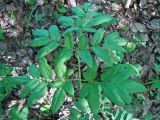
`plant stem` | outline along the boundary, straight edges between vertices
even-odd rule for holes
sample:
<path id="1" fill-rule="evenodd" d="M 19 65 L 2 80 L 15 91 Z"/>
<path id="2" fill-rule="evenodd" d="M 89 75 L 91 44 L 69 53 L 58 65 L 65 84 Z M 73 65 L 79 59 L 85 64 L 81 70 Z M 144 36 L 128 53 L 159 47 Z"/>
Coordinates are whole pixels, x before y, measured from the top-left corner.
<path id="1" fill-rule="evenodd" d="M 152 81 L 144 83 L 145 84 L 151 84 L 155 83 L 160 82 L 160 80 L 156 80 Z"/>
<path id="2" fill-rule="evenodd" d="M 78 76 L 80 85 L 80 89 L 82 87 L 81 80 L 81 71 L 80 60 L 79 55 L 77 55 L 78 67 Z M 78 51 L 79 53 L 79 48 Z"/>

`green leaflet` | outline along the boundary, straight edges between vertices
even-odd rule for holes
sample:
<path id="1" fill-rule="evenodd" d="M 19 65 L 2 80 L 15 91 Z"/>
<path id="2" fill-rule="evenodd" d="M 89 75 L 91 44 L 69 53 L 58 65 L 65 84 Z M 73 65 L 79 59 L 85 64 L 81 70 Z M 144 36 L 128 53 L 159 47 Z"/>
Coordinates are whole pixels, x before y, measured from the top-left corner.
<path id="1" fill-rule="evenodd" d="M 25 84 L 20 96 L 22 96 L 20 97 L 24 99 L 26 96 L 30 94 L 33 89 L 39 84 L 39 80 L 29 80 L 29 82 L 28 80 L 26 84 Z"/>
<path id="2" fill-rule="evenodd" d="M 30 5 L 32 5 L 36 3 L 38 1 L 34 0 L 25 0 L 26 3 Z"/>
<path id="3" fill-rule="evenodd" d="M 157 61 L 159 61 L 160 63 L 160 56 L 158 56 L 156 57 Z"/>
<path id="4" fill-rule="evenodd" d="M 83 98 L 78 98 L 78 100 L 74 101 L 75 106 L 83 113 L 89 112 L 90 111 L 89 108 L 87 100 Z"/>
<path id="5" fill-rule="evenodd" d="M 40 84 L 36 86 L 34 90 L 33 88 L 33 91 L 32 91 L 30 96 L 29 97 L 27 101 L 27 106 L 31 106 L 36 103 L 39 99 L 45 96 L 47 92 L 47 85 L 45 81 L 43 81 L 39 83 Z"/>
<path id="6" fill-rule="evenodd" d="M 111 41 L 121 36 L 120 35 L 118 32 L 111 32 L 113 33 L 109 33 L 105 38 L 105 40 Z"/>
<path id="7" fill-rule="evenodd" d="M 91 4 L 87 2 L 85 2 L 82 6 L 82 8 L 86 10 L 90 8 L 91 6 Z"/>
<path id="8" fill-rule="evenodd" d="M 120 34 L 116 32 L 112 32 L 114 33 L 111 33 L 105 37 L 105 41 L 104 45 L 108 48 L 118 51 L 122 52 L 126 52 L 126 50 L 121 46 L 123 46 L 127 45 L 127 41 L 123 38 L 118 35 Z"/>
<path id="9" fill-rule="evenodd" d="M 92 33 L 96 32 L 96 29 L 94 28 L 84 27 L 80 29 L 88 32 L 92 32 Z"/>
<path id="10" fill-rule="evenodd" d="M 93 46 L 97 45 L 102 41 L 104 33 L 105 32 L 103 28 L 99 28 L 95 33 L 93 37 L 92 44 Z"/>
<path id="11" fill-rule="evenodd" d="M 157 73 L 160 73 L 160 64 L 154 64 L 155 68 L 154 68 Z"/>
<path id="12" fill-rule="evenodd" d="M 94 12 L 90 11 L 92 12 L 88 12 L 84 15 L 88 18 L 92 18 L 95 17 L 99 15 L 105 15 L 102 13 Z"/>
<path id="13" fill-rule="evenodd" d="M 78 116 L 81 115 L 80 111 L 72 107 L 68 106 L 66 107 L 70 110 L 71 114 L 69 118 L 69 120 L 78 120 Z M 73 119 L 71 118 L 73 115 Z M 72 116 L 71 117 L 71 115 L 72 115 Z"/>
<path id="14" fill-rule="evenodd" d="M 5 78 L 10 82 L 10 84 L 22 85 L 24 84 L 29 80 L 31 79 L 27 76 L 17 76 L 15 77 L 9 77 Z"/>
<path id="15" fill-rule="evenodd" d="M 50 107 L 52 105 L 44 104 L 40 107 L 39 112 L 42 113 L 49 113 Z"/>
<path id="16" fill-rule="evenodd" d="M 111 60 L 109 55 L 108 52 L 104 51 L 106 50 L 104 49 L 99 46 L 95 46 L 93 47 L 92 48 L 92 49 L 97 56 L 101 58 L 104 62 L 105 63 L 109 64 L 110 65 L 111 64 Z"/>
<path id="17" fill-rule="evenodd" d="M 8 116 L 7 120 L 27 120 L 28 114 L 28 109 L 29 108 L 25 107 L 24 108 L 20 110 L 17 106 L 14 105 L 11 110 L 9 114 L 9 118 Z"/>
<path id="18" fill-rule="evenodd" d="M 130 75 L 131 77 L 131 75 L 136 73 L 137 75 L 137 70 L 133 65 L 127 64 L 118 64 L 110 68 L 101 75 L 101 80 L 106 81 L 111 81 L 111 80 L 116 82 L 120 82 L 125 80 L 129 78 Z"/>
<path id="19" fill-rule="evenodd" d="M 101 75 L 101 80 L 104 81 L 110 81 L 122 68 L 123 70 L 124 65 L 122 64 L 118 64 L 110 68 L 103 73 Z"/>
<path id="20" fill-rule="evenodd" d="M 64 36 L 64 46 L 69 48 L 73 48 L 74 46 L 74 41 L 73 34 L 71 33 L 66 33 Z"/>
<path id="21" fill-rule="evenodd" d="M 133 74 L 136 72 L 132 69 L 126 68 L 123 69 L 122 67 L 121 70 L 116 74 L 115 75 L 112 79 L 113 82 L 121 82 L 127 79 Z"/>
<path id="22" fill-rule="evenodd" d="M 30 46 L 33 47 L 37 47 L 47 45 L 50 41 L 48 37 L 38 37 L 40 38 L 35 38 L 32 42 L 31 40 Z"/>
<path id="23" fill-rule="evenodd" d="M 39 67 L 40 71 L 40 72 L 45 79 L 52 79 L 52 70 L 48 63 L 47 62 L 46 58 L 44 57 L 40 58 L 39 61 L 40 69 Z"/>
<path id="24" fill-rule="evenodd" d="M 107 43 L 106 41 L 104 45 L 106 46 L 106 47 L 111 49 L 114 50 L 122 52 L 126 52 L 126 50 L 122 47 L 119 45 L 118 46 L 118 41 L 121 39 L 116 38 L 118 39 L 112 40 L 115 42 L 111 43 Z"/>
<path id="25" fill-rule="evenodd" d="M 53 114 L 55 114 L 58 110 L 63 104 L 65 100 L 66 93 L 65 92 L 62 88 L 58 88 L 54 94 L 53 96 L 51 108 Z"/>
<path id="26" fill-rule="evenodd" d="M 124 81 L 122 85 L 124 85 L 129 93 L 136 93 L 143 92 L 147 91 L 146 87 L 144 85 L 133 80 L 127 80 L 125 81 Z M 152 85 L 152 87 L 153 87 L 153 86 Z"/>
<path id="27" fill-rule="evenodd" d="M 45 56 L 54 50 L 58 47 L 58 43 L 54 42 L 50 42 L 49 44 L 41 48 L 38 52 L 37 56 L 40 58 Z"/>
<path id="28" fill-rule="evenodd" d="M 0 95 L 0 102 L 8 95 L 12 92 L 13 88 L 16 88 L 18 84 L 19 85 L 23 85 L 28 81 L 31 79 L 27 76 L 18 76 L 14 77 L 8 76 L 10 77 L 4 77 L 0 82 L 0 90 L 1 88 Z"/>
<path id="29" fill-rule="evenodd" d="M 59 23 L 66 27 L 73 26 L 74 24 L 74 20 L 72 18 L 64 16 L 61 16 L 58 20 Z"/>
<path id="30" fill-rule="evenodd" d="M 115 18 L 112 17 L 108 15 L 102 15 L 98 16 L 91 20 L 88 24 L 89 27 L 94 26 L 96 26 L 104 23 L 108 23 L 108 24 L 114 20 Z"/>
<path id="31" fill-rule="evenodd" d="M 79 53 L 78 54 L 81 59 L 90 67 L 92 67 L 93 63 L 93 59 L 91 53 L 86 49 L 82 49 L 84 50 L 79 50 Z"/>
<path id="32" fill-rule="evenodd" d="M 156 74 L 160 73 L 160 64 L 154 64 L 154 70 L 158 73 Z M 156 59 L 159 63 L 160 61 L 160 56 L 157 56 Z"/>
<path id="33" fill-rule="evenodd" d="M 58 88 L 62 87 L 63 83 L 64 85 L 64 80 L 57 80 L 52 82 L 51 83 L 50 81 L 49 86 L 54 88 Z"/>
<path id="34" fill-rule="evenodd" d="M 84 23 L 83 22 L 83 18 L 78 17 L 76 20 L 76 25 L 74 25 L 78 27 L 81 28 Z"/>
<path id="35" fill-rule="evenodd" d="M 5 39 L 4 34 L 5 31 L 2 29 L 0 29 L 0 41 Z"/>
<path id="36" fill-rule="evenodd" d="M 37 29 L 32 32 L 32 33 L 34 37 L 47 37 L 48 39 L 49 35 L 49 34 L 47 30 L 43 29 Z"/>
<path id="37" fill-rule="evenodd" d="M 86 71 L 84 73 L 83 71 L 83 76 L 85 80 L 92 81 L 90 80 L 95 80 L 96 76 L 97 78 L 97 73 L 98 67 L 96 62 L 93 62 L 92 65 L 92 67 L 88 67 Z"/>
<path id="38" fill-rule="evenodd" d="M 3 76 L 5 76 L 10 75 L 13 70 L 13 67 L 8 66 L 5 64 L 0 64 L 0 77 Z"/>
<path id="39" fill-rule="evenodd" d="M 85 82 L 80 90 L 80 95 L 79 93 L 80 98 L 84 98 L 88 95 L 90 88 L 90 86 L 87 82 L 85 85 Z"/>
<path id="40" fill-rule="evenodd" d="M 74 73 L 74 69 L 68 69 L 65 73 L 64 78 L 67 79 L 73 75 Z"/>
<path id="41" fill-rule="evenodd" d="M 65 33 L 70 33 L 74 31 L 79 31 L 81 29 L 78 27 L 71 27 L 73 28 L 69 28 L 63 33 L 67 34 Z"/>
<path id="42" fill-rule="evenodd" d="M 99 112 L 100 100 L 99 85 L 100 84 L 93 82 L 95 83 L 92 83 L 90 88 L 89 91 L 89 92 L 86 98 L 88 102 L 90 108 L 93 113 L 96 114 Z"/>
<path id="43" fill-rule="evenodd" d="M 71 9 L 76 15 L 81 17 L 85 15 L 85 12 L 79 7 L 74 7 Z"/>
<path id="44" fill-rule="evenodd" d="M 126 104 L 130 104 L 132 101 L 132 99 L 129 94 L 126 88 L 123 87 L 125 86 L 117 85 L 118 92 L 122 99 L 125 103 Z"/>
<path id="45" fill-rule="evenodd" d="M 60 49 L 58 52 L 58 55 L 56 57 L 55 62 L 54 60 L 55 65 L 58 64 L 63 63 L 70 59 L 73 53 L 72 54 L 72 49 L 68 48 L 62 48 L 64 49 Z"/>
<path id="46" fill-rule="evenodd" d="M 66 80 L 63 86 L 63 88 L 68 95 L 72 97 L 74 97 L 74 88 L 72 83 L 70 82 L 72 81 Z"/>
<path id="47" fill-rule="evenodd" d="M 160 80 L 157 82 L 153 83 L 151 87 L 154 88 L 160 88 Z"/>
<path id="48" fill-rule="evenodd" d="M 69 60 L 72 55 L 72 49 L 66 48 L 61 49 L 58 53 L 58 56 L 56 58 L 54 62 L 55 66 L 56 75 L 60 78 L 62 78 L 66 71 L 66 67 L 64 63 L 68 60 Z"/>
<path id="49" fill-rule="evenodd" d="M 59 42 L 61 39 L 61 34 L 58 27 L 56 25 L 52 25 L 51 27 L 50 25 L 49 31 L 48 29 L 49 33 L 50 39 L 55 42 Z"/>
<path id="50" fill-rule="evenodd" d="M 56 63 L 55 70 L 56 74 L 58 78 L 63 78 L 64 75 L 66 71 L 66 67 L 64 63 L 58 63 L 57 65 Z"/>
<path id="51" fill-rule="evenodd" d="M 36 65 L 34 64 L 33 64 L 29 66 L 29 70 L 28 71 L 30 75 L 34 78 L 39 78 L 40 77 L 40 73 Z"/>
<path id="52" fill-rule="evenodd" d="M 118 94 L 119 90 L 117 90 L 117 89 L 114 85 L 110 85 L 106 84 L 103 83 L 102 85 L 102 89 L 106 97 L 111 101 L 116 104 L 120 106 L 124 106 L 125 104 L 125 103 L 122 99 L 120 95 Z M 122 97 L 124 97 L 123 95 Z"/>
<path id="53" fill-rule="evenodd" d="M 78 48 L 84 50 L 82 49 L 87 49 L 88 45 L 88 39 L 86 35 L 84 34 L 83 34 L 79 36 Z"/>

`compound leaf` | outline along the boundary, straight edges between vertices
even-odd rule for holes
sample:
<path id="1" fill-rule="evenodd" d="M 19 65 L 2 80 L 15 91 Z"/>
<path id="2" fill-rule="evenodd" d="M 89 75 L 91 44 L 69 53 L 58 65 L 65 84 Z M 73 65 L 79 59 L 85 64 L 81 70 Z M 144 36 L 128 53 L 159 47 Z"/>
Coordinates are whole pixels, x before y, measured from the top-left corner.
<path id="1" fill-rule="evenodd" d="M 101 80 L 105 82 L 102 82 L 102 88 L 106 97 L 114 103 L 120 106 L 125 106 L 123 105 L 131 103 L 132 100 L 130 96 L 131 93 L 135 93 L 142 92 L 146 91 L 146 89 L 144 85 L 132 80 L 129 80 L 129 78 L 132 74 L 137 73 L 137 72 L 133 66 L 129 64 L 119 64 L 110 68 L 105 72 L 101 75 Z"/>

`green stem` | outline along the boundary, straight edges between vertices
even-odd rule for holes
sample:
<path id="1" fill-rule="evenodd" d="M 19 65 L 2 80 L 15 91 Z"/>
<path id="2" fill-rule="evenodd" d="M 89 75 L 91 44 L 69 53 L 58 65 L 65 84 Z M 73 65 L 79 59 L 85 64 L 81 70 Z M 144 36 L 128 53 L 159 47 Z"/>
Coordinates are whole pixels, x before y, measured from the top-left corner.
<path id="1" fill-rule="evenodd" d="M 78 76 L 80 84 L 80 89 L 82 87 L 81 80 L 81 72 L 80 59 L 79 55 L 77 55 L 78 65 Z M 78 51 L 79 53 L 79 50 Z"/>
<path id="2" fill-rule="evenodd" d="M 160 80 L 154 80 L 156 81 L 152 81 L 144 83 L 145 84 L 150 84 L 160 82 Z"/>

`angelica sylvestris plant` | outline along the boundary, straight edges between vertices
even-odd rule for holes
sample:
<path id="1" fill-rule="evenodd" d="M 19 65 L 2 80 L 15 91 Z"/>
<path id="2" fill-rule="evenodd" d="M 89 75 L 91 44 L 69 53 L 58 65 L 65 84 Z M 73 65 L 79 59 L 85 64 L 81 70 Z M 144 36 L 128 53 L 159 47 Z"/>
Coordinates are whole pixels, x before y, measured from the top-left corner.
<path id="1" fill-rule="evenodd" d="M 56 88 L 52 101 L 50 108 L 50 114 L 55 114 L 60 108 L 63 104 L 65 100 L 66 96 L 73 97 L 75 107 L 67 106 L 71 113 L 70 119 L 79 119 L 85 117 L 89 118 L 92 114 L 95 119 L 99 117 L 98 113 L 100 112 L 100 106 L 104 106 L 101 102 L 102 96 L 108 99 L 113 103 L 119 106 L 124 106 L 132 102 L 131 94 L 146 91 L 145 86 L 133 80 L 129 77 L 134 74 L 139 76 L 139 72 L 136 67 L 128 63 L 121 64 L 123 57 L 126 52 L 125 48 L 127 44 L 127 40 L 121 36 L 118 32 L 112 32 L 108 34 L 105 34 L 106 27 L 116 22 L 116 19 L 112 16 L 101 13 L 95 12 L 91 12 L 87 9 L 91 6 L 89 4 L 85 4 L 81 7 L 74 7 L 71 9 L 74 14 L 73 16 L 61 16 L 58 20 L 59 26 L 55 25 L 51 25 L 48 29 L 37 29 L 33 31 L 34 38 L 29 45 L 32 47 L 37 47 L 39 50 L 37 54 L 39 64 L 39 68 L 34 64 L 29 67 L 29 73 L 30 75 L 27 80 L 23 84 L 24 86 L 20 96 L 22 99 L 26 99 L 26 106 L 29 107 L 35 104 L 38 100 L 46 95 L 48 89 L 52 88 Z M 53 66 L 49 65 L 46 56 L 51 53 L 55 53 L 53 57 Z M 73 60 L 77 62 L 77 69 L 72 68 L 70 64 Z M 78 87 L 79 92 L 75 91 L 75 84 L 74 80 L 79 82 Z M 53 75 L 53 71 L 55 71 L 55 78 Z M 96 62 L 99 61 L 104 64 Z M 75 75 L 76 72 L 79 75 Z"/>

